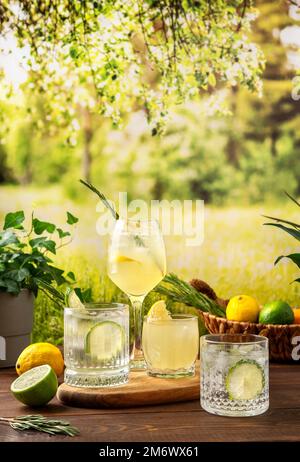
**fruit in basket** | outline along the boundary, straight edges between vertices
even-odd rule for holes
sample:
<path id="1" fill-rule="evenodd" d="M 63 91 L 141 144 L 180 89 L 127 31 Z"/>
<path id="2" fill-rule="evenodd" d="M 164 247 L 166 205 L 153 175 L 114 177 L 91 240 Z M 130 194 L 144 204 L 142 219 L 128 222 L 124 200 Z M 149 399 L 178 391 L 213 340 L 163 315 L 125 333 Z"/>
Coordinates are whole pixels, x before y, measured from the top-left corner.
<path id="1" fill-rule="evenodd" d="M 232 321 L 247 322 L 256 322 L 258 318 L 260 308 L 257 300 L 253 297 L 246 295 L 237 295 L 230 299 L 226 309 L 226 315 L 227 319 Z"/>
<path id="2" fill-rule="evenodd" d="M 296 308 L 293 310 L 294 314 L 294 323 L 296 324 L 300 324 L 300 308 Z"/>
<path id="3" fill-rule="evenodd" d="M 16 369 L 18 376 L 33 368 L 37 366 L 43 365 L 47 364 L 51 366 L 55 372 L 58 377 L 63 373 L 64 367 L 64 361 L 61 353 L 59 349 L 55 346 L 49 343 L 43 342 L 37 342 L 39 343 L 34 343 L 25 348 L 18 358 L 16 365 Z"/>
<path id="4" fill-rule="evenodd" d="M 292 309 L 289 304 L 281 300 L 273 301 L 265 304 L 260 312 L 259 317 L 259 323 L 264 324 L 292 324 L 294 321 L 294 313 Z"/>

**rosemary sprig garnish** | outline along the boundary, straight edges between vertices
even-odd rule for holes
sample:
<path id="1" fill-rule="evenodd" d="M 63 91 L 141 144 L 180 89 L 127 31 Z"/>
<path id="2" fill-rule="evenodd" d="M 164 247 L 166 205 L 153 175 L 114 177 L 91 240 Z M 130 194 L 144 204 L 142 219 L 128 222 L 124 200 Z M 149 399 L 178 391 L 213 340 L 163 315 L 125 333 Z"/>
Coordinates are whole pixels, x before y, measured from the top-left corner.
<path id="1" fill-rule="evenodd" d="M 173 273 L 168 273 L 164 278 L 155 291 L 161 294 L 166 296 L 173 301 L 185 304 L 220 317 L 225 317 L 225 310 L 214 301 L 210 299 L 205 295 L 199 292 L 195 289 L 188 283 L 182 280 L 176 275 Z"/>
<path id="2" fill-rule="evenodd" d="M 70 425 L 70 423 L 64 420 L 54 420 L 48 419 L 41 415 L 26 415 L 13 418 L 8 418 L 0 417 L 0 422 L 8 423 L 14 430 L 23 431 L 28 430 L 32 430 L 46 433 L 52 435 L 60 434 L 69 436 L 73 437 L 79 434 L 79 430 L 75 427 Z"/>
<path id="3" fill-rule="evenodd" d="M 80 182 L 96 194 L 107 208 L 110 210 L 114 218 L 117 220 L 119 219 L 119 215 L 112 205 L 111 204 L 107 199 L 104 194 L 99 191 L 95 186 L 88 182 L 84 180 L 80 179 Z"/>
<path id="4" fill-rule="evenodd" d="M 119 214 L 118 213 L 108 200 L 104 194 L 98 190 L 95 186 L 90 183 L 85 181 L 85 180 L 80 179 L 79 181 L 97 195 L 103 203 L 111 212 L 115 220 L 119 220 L 120 218 Z M 135 235 L 133 236 L 135 241 L 138 246 L 144 246 L 144 242 L 143 241 L 139 235 Z"/>

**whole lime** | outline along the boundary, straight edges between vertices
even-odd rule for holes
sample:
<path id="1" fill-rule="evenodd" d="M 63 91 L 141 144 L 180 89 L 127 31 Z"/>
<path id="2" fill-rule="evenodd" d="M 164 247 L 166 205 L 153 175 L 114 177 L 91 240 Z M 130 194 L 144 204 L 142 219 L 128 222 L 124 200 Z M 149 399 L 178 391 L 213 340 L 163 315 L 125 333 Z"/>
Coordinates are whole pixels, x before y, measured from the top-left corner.
<path id="1" fill-rule="evenodd" d="M 52 368 L 48 365 L 42 365 L 33 368 L 23 374 L 14 381 L 11 385 L 11 391 L 16 399 L 29 406 L 41 406 L 46 404 L 55 396 L 58 386 L 57 376 Z"/>
<path id="2" fill-rule="evenodd" d="M 292 324 L 294 321 L 294 314 L 292 309 L 289 304 L 281 300 L 273 301 L 265 304 L 260 312 L 259 317 L 259 323 L 266 324 Z"/>

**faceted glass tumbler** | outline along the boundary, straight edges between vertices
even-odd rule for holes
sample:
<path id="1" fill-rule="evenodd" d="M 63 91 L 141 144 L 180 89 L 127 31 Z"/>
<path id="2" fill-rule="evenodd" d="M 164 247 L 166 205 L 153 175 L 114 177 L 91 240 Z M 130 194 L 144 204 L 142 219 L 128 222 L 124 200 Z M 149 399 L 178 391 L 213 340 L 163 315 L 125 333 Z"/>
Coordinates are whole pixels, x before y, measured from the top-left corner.
<path id="1" fill-rule="evenodd" d="M 71 386 L 86 387 L 105 387 L 121 385 L 128 381 L 129 365 L 129 310 L 128 305 L 115 303 L 96 303 L 94 304 L 86 304 L 83 309 L 73 308 L 65 308 L 64 313 L 64 354 L 66 367 L 65 372 L 65 382 Z"/>
<path id="2" fill-rule="evenodd" d="M 201 388 L 200 395 L 202 408 L 210 413 L 225 416 L 255 416 L 263 413 L 269 408 L 269 370 L 268 339 L 262 336 L 247 334 L 221 334 L 219 335 L 206 335 L 201 337 L 200 344 L 200 378 Z"/>

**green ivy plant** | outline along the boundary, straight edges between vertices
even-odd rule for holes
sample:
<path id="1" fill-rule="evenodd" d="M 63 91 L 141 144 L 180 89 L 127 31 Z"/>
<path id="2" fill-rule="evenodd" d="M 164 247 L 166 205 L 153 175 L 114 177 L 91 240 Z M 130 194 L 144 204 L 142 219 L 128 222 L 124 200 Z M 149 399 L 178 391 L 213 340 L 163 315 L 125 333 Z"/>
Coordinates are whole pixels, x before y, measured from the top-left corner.
<path id="1" fill-rule="evenodd" d="M 266 225 L 273 226 L 278 228 L 284 231 L 293 237 L 300 242 L 300 224 L 286 220 L 268 216 L 264 217 L 273 220 L 273 222 L 264 223 Z M 275 265 L 284 258 L 287 258 L 297 265 L 300 270 L 300 253 L 291 253 L 293 254 L 279 256 L 275 261 Z M 299 207 L 300 207 L 300 203 L 293 197 L 287 193 L 284 193 Z M 300 278 L 296 278 L 294 282 L 300 282 Z"/>
<path id="2" fill-rule="evenodd" d="M 43 292 L 56 303 L 63 306 L 64 302 L 64 294 L 63 287 L 67 286 L 75 282 L 75 276 L 73 272 L 65 274 L 64 270 L 54 265 L 51 256 L 56 254 L 60 247 L 67 245 L 72 240 L 70 231 L 64 230 L 49 222 L 39 220 L 32 213 L 29 228 L 27 231 L 24 227 L 25 216 L 24 211 L 20 210 L 6 215 L 4 221 L 3 228 L 0 232 L 0 292 L 6 292 L 14 295 L 18 295 L 22 289 L 29 289 L 36 297 L 39 290 Z M 78 218 L 67 211 L 67 224 L 71 226 L 78 222 Z"/>

